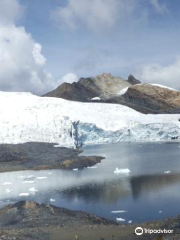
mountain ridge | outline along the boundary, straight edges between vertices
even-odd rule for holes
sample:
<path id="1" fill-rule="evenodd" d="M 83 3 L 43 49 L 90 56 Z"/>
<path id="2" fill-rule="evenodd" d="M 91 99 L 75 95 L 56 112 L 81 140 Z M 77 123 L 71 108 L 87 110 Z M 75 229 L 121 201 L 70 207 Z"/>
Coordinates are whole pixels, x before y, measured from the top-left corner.
<path id="1" fill-rule="evenodd" d="M 45 97 L 53 97 L 62 98 L 68 100 L 82 102 L 98 102 L 124 105 L 142 113 L 149 114 L 164 114 L 169 113 L 173 114 L 180 113 L 180 92 L 174 89 L 169 88 L 161 85 L 155 84 L 142 83 L 132 75 L 130 74 L 127 80 L 119 77 L 115 77 L 108 73 L 105 73 L 94 78 L 80 78 L 78 82 L 71 83 L 64 83 L 54 90 L 42 96 Z"/>

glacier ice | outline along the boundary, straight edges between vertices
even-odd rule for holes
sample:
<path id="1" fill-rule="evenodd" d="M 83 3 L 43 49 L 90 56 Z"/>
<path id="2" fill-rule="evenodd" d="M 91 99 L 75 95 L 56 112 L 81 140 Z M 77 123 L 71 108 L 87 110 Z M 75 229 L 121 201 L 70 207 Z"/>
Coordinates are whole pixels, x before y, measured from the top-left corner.
<path id="1" fill-rule="evenodd" d="M 175 137 L 180 136 L 180 114 L 159 114 L 155 115 L 151 114 L 142 114 L 128 107 L 117 104 L 89 103 L 84 103 L 69 101 L 60 98 L 40 97 L 27 93 L 18 93 L 0 92 L 0 99 L 1 103 L 0 108 L 0 123 L 1 127 L 0 138 L 0 143 L 10 143 L 41 142 L 46 142 L 58 144 L 60 146 L 72 147 L 86 144 L 112 143 L 124 141 L 168 141 Z"/>

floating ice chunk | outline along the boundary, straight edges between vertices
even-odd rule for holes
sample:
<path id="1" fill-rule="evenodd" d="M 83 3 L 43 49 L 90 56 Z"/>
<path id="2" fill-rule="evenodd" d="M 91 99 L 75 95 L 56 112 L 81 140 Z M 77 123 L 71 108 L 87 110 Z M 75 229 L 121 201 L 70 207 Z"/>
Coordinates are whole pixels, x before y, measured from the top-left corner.
<path id="1" fill-rule="evenodd" d="M 116 218 L 117 221 L 122 221 L 122 222 L 126 220 L 122 218 Z"/>
<path id="2" fill-rule="evenodd" d="M 35 188 L 33 187 L 28 189 L 30 190 L 28 191 L 33 192 L 37 192 L 39 191 Z"/>
<path id="3" fill-rule="evenodd" d="M 115 174 L 129 174 L 131 171 L 128 169 L 121 169 L 123 168 L 120 169 L 116 167 L 116 169 L 114 171 Z"/>
<path id="4" fill-rule="evenodd" d="M 36 178 L 40 180 L 47 179 L 47 177 L 43 176 L 45 177 L 41 176 L 43 177 L 38 177 Z"/>
<path id="5" fill-rule="evenodd" d="M 164 171 L 165 174 L 170 174 L 171 172 L 169 169 L 168 171 Z"/>
<path id="6" fill-rule="evenodd" d="M 89 169 L 97 169 L 97 166 L 92 166 L 90 167 L 86 167 Z"/>
<path id="7" fill-rule="evenodd" d="M 51 197 L 50 202 L 55 202 L 56 200 L 52 198 Z"/>
<path id="8" fill-rule="evenodd" d="M 74 168 L 73 171 L 78 171 L 78 168 Z"/>
<path id="9" fill-rule="evenodd" d="M 124 213 L 128 211 L 124 210 L 114 210 L 116 211 L 112 211 L 110 212 L 115 214 L 118 213 Z"/>
<path id="10" fill-rule="evenodd" d="M 159 213 L 162 213 L 162 211 L 159 211 Z"/>
<path id="11" fill-rule="evenodd" d="M 131 224 L 132 222 L 132 220 L 129 220 L 128 223 Z"/>
<path id="12" fill-rule="evenodd" d="M 13 192 L 15 190 L 7 189 L 6 188 L 6 192 L 9 193 Z"/>
<path id="13" fill-rule="evenodd" d="M 12 182 L 5 182 L 3 183 L 1 184 L 3 185 L 12 185 Z"/>
<path id="14" fill-rule="evenodd" d="M 25 180 L 27 181 L 23 181 L 23 184 L 31 184 L 35 183 L 35 181 L 31 181 Z"/>
<path id="15" fill-rule="evenodd" d="M 20 193 L 19 196 L 29 196 L 29 193 Z"/>
<path id="16" fill-rule="evenodd" d="M 20 176 L 18 176 L 18 178 L 23 179 L 27 177 L 22 175 Z"/>
<path id="17" fill-rule="evenodd" d="M 24 178 L 29 179 L 31 179 L 36 177 L 33 175 L 28 175 L 28 176 Z"/>

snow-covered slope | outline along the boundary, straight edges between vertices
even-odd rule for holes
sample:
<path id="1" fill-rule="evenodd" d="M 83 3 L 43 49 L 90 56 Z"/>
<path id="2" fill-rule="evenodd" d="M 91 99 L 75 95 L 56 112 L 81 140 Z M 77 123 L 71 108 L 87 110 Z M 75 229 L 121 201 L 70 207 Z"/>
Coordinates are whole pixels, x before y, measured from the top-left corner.
<path id="1" fill-rule="evenodd" d="M 159 87 L 168 89 L 174 91 L 179 91 L 176 89 L 172 88 L 159 84 L 150 84 L 153 86 L 159 86 Z"/>
<path id="2" fill-rule="evenodd" d="M 0 92 L 0 124 L 1 128 L 0 135 L 0 143 L 20 143 L 33 141 L 34 142 L 50 142 L 57 143 L 62 146 L 74 146 L 74 142 L 78 143 L 91 144 L 124 141 L 148 141 L 169 140 L 173 137 L 180 136 L 180 121 L 179 123 L 180 114 L 176 115 L 144 115 L 130 108 L 123 106 L 114 104 L 92 103 L 86 103 L 74 102 L 56 98 L 50 98 L 46 97 L 42 98 L 28 93 L 14 93 Z"/>

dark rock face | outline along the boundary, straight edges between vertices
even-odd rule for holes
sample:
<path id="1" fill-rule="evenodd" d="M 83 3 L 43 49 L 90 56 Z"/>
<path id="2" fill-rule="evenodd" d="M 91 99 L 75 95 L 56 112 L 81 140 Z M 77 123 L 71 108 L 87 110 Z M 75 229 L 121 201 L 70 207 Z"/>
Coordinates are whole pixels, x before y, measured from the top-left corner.
<path id="1" fill-rule="evenodd" d="M 128 80 L 127 81 L 132 85 L 141 84 L 141 81 L 140 81 L 134 77 L 134 76 L 130 74 L 128 77 Z"/>
<path id="2" fill-rule="evenodd" d="M 56 89 L 42 96 L 52 97 L 56 97 L 63 98 L 67 100 L 79 101 L 83 102 L 87 102 L 91 101 L 91 99 L 95 97 L 99 97 L 103 99 L 109 98 L 109 96 L 116 94 L 122 89 L 129 86 L 132 85 L 123 79 L 118 77 L 115 77 L 108 73 L 104 73 L 104 74 L 98 76 L 94 78 L 93 77 L 87 78 L 82 78 L 77 82 L 71 83 L 73 84 L 65 83 L 61 85 Z"/>

